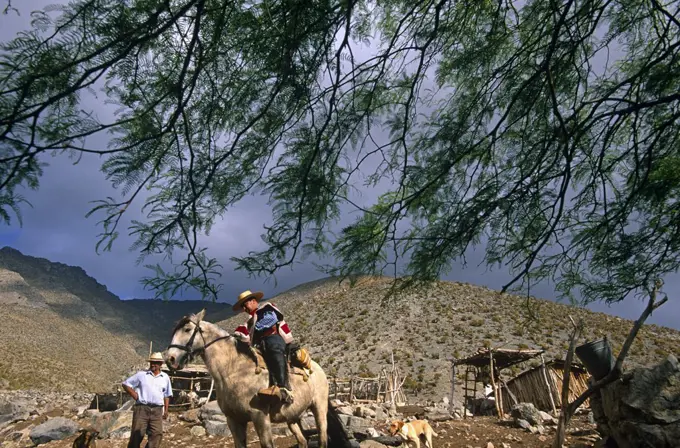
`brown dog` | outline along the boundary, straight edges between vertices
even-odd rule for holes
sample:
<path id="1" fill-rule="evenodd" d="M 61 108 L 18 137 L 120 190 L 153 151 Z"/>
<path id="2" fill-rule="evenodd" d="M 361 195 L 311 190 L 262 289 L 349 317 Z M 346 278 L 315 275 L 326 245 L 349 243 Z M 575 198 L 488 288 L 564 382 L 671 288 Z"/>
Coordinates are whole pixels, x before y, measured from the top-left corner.
<path id="1" fill-rule="evenodd" d="M 75 439 L 73 443 L 72 448 L 96 448 L 96 439 L 99 433 L 98 431 L 92 430 L 84 429 L 80 431 L 80 435 Z"/>
<path id="2" fill-rule="evenodd" d="M 405 422 L 400 420 L 396 420 L 391 423 L 389 430 L 390 434 L 394 436 L 397 434 L 408 444 L 406 445 L 414 444 L 416 448 L 420 448 L 420 436 L 424 436 L 426 441 L 425 446 L 428 448 L 433 448 L 432 440 L 432 436 L 438 436 L 427 421 L 423 420 L 414 420 L 409 422 Z"/>

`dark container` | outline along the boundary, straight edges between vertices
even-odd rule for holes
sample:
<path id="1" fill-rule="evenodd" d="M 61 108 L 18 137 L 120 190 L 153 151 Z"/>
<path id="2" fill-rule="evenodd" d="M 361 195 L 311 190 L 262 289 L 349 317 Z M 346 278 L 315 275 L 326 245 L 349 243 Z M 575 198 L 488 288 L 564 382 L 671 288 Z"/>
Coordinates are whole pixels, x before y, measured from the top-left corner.
<path id="1" fill-rule="evenodd" d="M 609 374 L 615 364 L 615 359 L 612 354 L 612 350 L 607 337 L 581 345 L 575 348 L 575 353 L 595 380 L 600 380 Z"/>

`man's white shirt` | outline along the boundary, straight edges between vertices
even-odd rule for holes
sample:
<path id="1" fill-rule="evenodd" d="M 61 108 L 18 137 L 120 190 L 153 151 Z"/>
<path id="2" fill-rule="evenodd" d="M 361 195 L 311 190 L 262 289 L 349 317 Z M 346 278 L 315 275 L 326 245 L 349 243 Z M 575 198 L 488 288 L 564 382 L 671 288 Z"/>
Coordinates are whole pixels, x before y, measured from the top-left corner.
<path id="1" fill-rule="evenodd" d="M 122 383 L 127 385 L 135 390 L 138 395 L 137 403 L 148 405 L 164 405 L 164 398 L 173 396 L 171 383 L 169 377 L 165 372 L 161 372 L 156 376 L 149 370 L 145 370 L 137 372 Z"/>

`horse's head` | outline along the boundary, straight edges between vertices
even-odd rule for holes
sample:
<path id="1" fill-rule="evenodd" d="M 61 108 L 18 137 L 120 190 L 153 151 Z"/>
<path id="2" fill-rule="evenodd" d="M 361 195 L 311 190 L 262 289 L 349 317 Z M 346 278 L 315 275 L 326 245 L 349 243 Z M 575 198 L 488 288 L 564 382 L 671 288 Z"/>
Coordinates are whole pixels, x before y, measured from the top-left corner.
<path id="1" fill-rule="evenodd" d="M 186 365 L 195 355 L 203 350 L 205 345 L 205 341 L 201 324 L 205 315 L 205 308 L 201 312 L 183 317 L 174 328 L 171 343 L 168 347 L 166 358 L 166 363 L 168 367 L 174 370 L 182 370 Z"/>

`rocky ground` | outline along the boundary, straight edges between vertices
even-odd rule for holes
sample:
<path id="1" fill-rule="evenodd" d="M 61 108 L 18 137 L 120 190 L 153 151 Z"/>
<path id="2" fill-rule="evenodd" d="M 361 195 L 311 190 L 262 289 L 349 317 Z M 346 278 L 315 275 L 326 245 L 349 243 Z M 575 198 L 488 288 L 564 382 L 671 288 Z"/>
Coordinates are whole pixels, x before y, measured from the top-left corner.
<path id="1" fill-rule="evenodd" d="M 550 447 L 555 431 L 554 419 L 550 416 L 537 414 L 534 409 L 524 410 L 501 421 L 493 417 L 455 418 L 449 414 L 443 404 L 429 407 L 409 406 L 388 410 L 379 405 L 355 406 L 340 402 L 333 402 L 343 421 L 361 444 L 362 448 L 385 448 L 369 438 L 387 435 L 387 428 L 393 419 L 411 419 L 419 417 L 428 419 L 439 436 L 434 439 L 435 448 Z M 102 413 L 88 407 L 93 398 L 87 394 L 43 394 L 27 391 L 0 392 L 0 448 L 25 448 L 35 446 L 54 448 L 70 448 L 81 428 L 96 428 L 101 432 L 97 448 L 122 448 L 127 446 L 132 412 L 124 406 L 122 410 Z M 164 445 L 181 448 L 200 447 L 208 448 L 229 446 L 233 443 L 223 415 L 212 401 L 201 408 L 171 414 L 165 424 Z M 567 447 L 597 447 L 601 442 L 586 412 L 574 418 L 568 430 Z M 278 448 L 295 446 L 296 442 L 284 425 L 274 425 L 275 443 Z M 257 436 L 250 424 L 248 440 L 250 445 L 257 446 Z M 308 416 L 303 419 L 303 429 L 313 429 L 313 417 Z M 521 423 L 519 417 L 533 421 Z"/>

